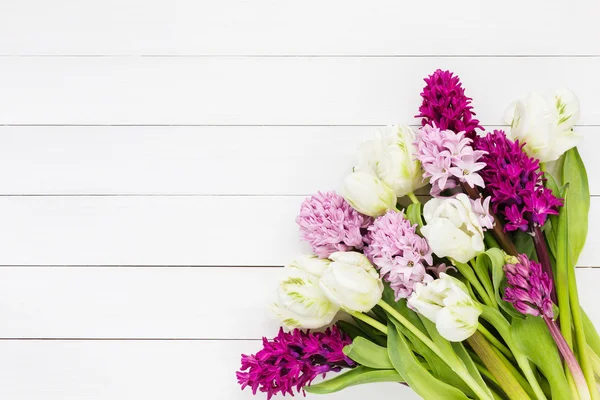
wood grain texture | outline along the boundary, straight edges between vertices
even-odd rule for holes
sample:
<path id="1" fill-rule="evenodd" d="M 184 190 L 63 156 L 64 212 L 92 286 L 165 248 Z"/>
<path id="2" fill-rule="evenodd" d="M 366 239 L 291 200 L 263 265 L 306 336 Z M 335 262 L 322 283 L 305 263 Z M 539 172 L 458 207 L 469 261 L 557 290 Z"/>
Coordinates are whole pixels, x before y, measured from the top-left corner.
<path id="1" fill-rule="evenodd" d="M 264 336 L 271 337 L 277 333 L 279 324 L 268 309 L 273 300 L 278 280 L 282 273 L 282 268 L 186 268 L 166 267 L 162 268 L 134 267 L 76 268 L 56 267 L 2 267 L 0 271 L 0 319 L 6 323 L 0 333 L 0 339 L 29 338 L 94 339 L 218 339 L 222 340 L 245 339 L 258 339 Z M 600 324 L 600 310 L 596 305 L 596 287 L 600 277 L 600 268 L 578 268 L 577 275 L 582 305 L 593 321 Z"/>
<path id="2" fill-rule="evenodd" d="M 379 125 L 393 123 L 411 123 L 418 109 L 423 78 L 438 68 L 451 69 L 460 75 L 480 119 L 484 125 L 503 124 L 504 110 L 514 99 L 530 91 L 569 87 L 577 93 L 584 107 L 580 118 L 580 125 L 600 125 L 600 108 L 595 106 L 600 88 L 600 81 L 592 78 L 600 68 L 600 57 L 583 58 L 455 57 L 440 59 L 434 57 L 372 58 L 223 57 L 2 57 L 0 61 L 0 124 L 37 124 L 216 125 Z"/>
<path id="3" fill-rule="evenodd" d="M 260 342 L 256 341 L 62 341 L 0 341 L 0 352 L 4 355 L 0 359 L 0 397 L 12 400 L 124 400 L 136 399 L 157 400 L 171 399 L 184 400 L 266 400 L 265 394 L 253 397 L 249 389 L 242 392 L 236 382 L 235 372 L 240 366 L 240 354 L 256 352 L 260 347 Z M 363 385 L 327 396 L 327 400 L 364 399 L 375 390 L 379 399 L 397 399 L 415 400 L 419 398 L 406 387 L 391 384 Z M 307 395 L 308 400 L 323 399 L 321 395 Z M 290 398 L 279 396 L 273 399 L 281 400 Z"/>
<path id="4" fill-rule="evenodd" d="M 568 2 L 536 0 L 530 1 L 508 0 L 501 3 L 482 3 L 474 0 L 447 2 L 400 2 L 392 0 L 346 1 L 234 0 L 204 1 L 190 0 L 95 0 L 83 2 L 63 0 L 50 3 L 40 0 L 21 0 L 0 3 L 0 54 L 85 55 L 229 55 L 235 54 L 264 55 L 477 55 L 600 55 L 600 46 L 592 39 L 600 36 L 596 18 L 600 10 L 598 2 L 591 0 L 577 0 Z"/>
<path id="5" fill-rule="evenodd" d="M 360 126 L 173 126 L 166 127 L 139 126 L 5 126 L 0 128 L 0 171 L 12 171 L 0 175 L 0 195 L 87 195 L 100 194 L 123 195 L 310 195 L 317 191 L 336 190 L 356 161 L 356 151 L 360 142 L 372 138 L 378 127 Z M 600 195 L 600 175 L 592 172 L 600 169 L 600 159 L 593 154 L 600 145 L 600 126 L 580 126 L 575 129 L 585 137 L 579 149 L 589 172 L 591 195 Z"/>
<path id="6" fill-rule="evenodd" d="M 267 398 L 240 391 L 234 376 L 241 354 L 259 350 L 259 336 L 274 336 L 278 326 L 266 310 L 283 264 L 309 248 L 300 243 L 294 219 L 303 198 L 317 190 L 334 190 L 353 164 L 357 142 L 370 136 L 376 126 L 393 123 L 414 124 L 423 77 L 440 67 L 459 73 L 483 125 L 501 125 L 505 107 L 524 92 L 570 86 L 579 96 L 582 104 L 581 131 L 587 138 L 580 149 L 588 168 L 592 198 L 588 244 L 578 264 L 588 267 L 599 266 L 592 250 L 600 246 L 600 165 L 595 153 L 600 144 L 600 79 L 600 25 L 596 22 L 600 7 L 596 0 L 504 2 L 492 5 L 471 0 L 455 2 L 241 0 L 56 0 L 0 1 L 0 321 L 0 398 L 12 400 L 246 400 Z M 360 386 L 329 396 L 327 400 L 418 399 L 410 390 L 395 383 Z M 596 324 L 600 324 L 596 303 L 600 269 L 578 268 L 581 301 Z"/>
<path id="7" fill-rule="evenodd" d="M 0 265 L 160 265 L 225 266 L 283 266 L 299 253 L 310 252 L 309 246 L 301 241 L 295 221 L 303 196 L 135 196 L 131 197 L 113 196 L 52 196 L 0 197 L 0 243 L 4 243 L 0 256 Z M 600 197 L 592 197 L 588 241 L 579 261 L 580 266 L 598 266 L 593 250 L 600 245 Z"/>

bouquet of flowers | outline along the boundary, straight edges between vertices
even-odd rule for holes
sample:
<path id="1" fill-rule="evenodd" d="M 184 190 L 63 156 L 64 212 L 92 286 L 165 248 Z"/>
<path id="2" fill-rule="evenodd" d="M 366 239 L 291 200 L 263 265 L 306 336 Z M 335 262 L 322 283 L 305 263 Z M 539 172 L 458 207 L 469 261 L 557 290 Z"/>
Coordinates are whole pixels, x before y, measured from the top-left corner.
<path id="1" fill-rule="evenodd" d="M 423 127 L 392 126 L 379 130 L 373 140 L 360 144 L 356 167 L 345 179 L 339 192 L 318 193 L 304 201 L 296 220 L 302 238 L 311 245 L 314 255 L 302 255 L 284 268 L 272 309 L 283 325 L 275 339 L 263 339 L 264 348 L 254 355 L 243 355 L 237 378 L 241 387 L 266 394 L 267 400 L 276 394 L 312 393 L 325 394 L 363 383 L 397 382 L 408 386 L 424 399 L 513 399 L 600 399 L 595 380 L 600 376 L 600 337 L 579 303 L 574 269 L 586 239 L 590 199 L 586 171 L 576 146 L 581 137 L 573 129 L 579 115 L 578 98 L 569 90 L 532 94 L 511 104 L 505 114 L 510 130 L 484 133 L 457 76 L 448 71 L 437 70 L 426 79 L 418 115 Z"/>

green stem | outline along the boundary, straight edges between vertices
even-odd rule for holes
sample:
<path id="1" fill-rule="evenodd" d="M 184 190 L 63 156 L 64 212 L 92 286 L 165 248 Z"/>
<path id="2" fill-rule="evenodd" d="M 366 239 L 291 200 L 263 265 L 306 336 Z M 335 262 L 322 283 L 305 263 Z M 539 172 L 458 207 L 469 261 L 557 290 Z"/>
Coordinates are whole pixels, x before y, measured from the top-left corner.
<path id="1" fill-rule="evenodd" d="M 588 385 L 583 372 L 573 352 L 564 339 L 555 321 L 544 315 L 542 317 L 548 328 L 555 342 L 557 347 L 563 358 L 567 366 L 574 384 L 576 391 L 573 395 L 578 395 L 579 399 L 584 400 L 591 400 L 591 391 Z M 594 386 L 594 392 L 595 390 L 595 384 Z"/>
<path id="2" fill-rule="evenodd" d="M 600 358 L 588 344 L 587 346 L 588 348 L 587 353 L 590 359 L 594 372 L 596 376 L 600 377 Z"/>
<path id="3" fill-rule="evenodd" d="M 388 334 L 388 328 L 380 322 L 369 316 L 360 312 L 345 310 L 347 313 L 360 320 L 370 325 L 374 328 L 380 331 L 386 335 Z"/>
<path id="4" fill-rule="evenodd" d="M 414 192 L 409 192 L 407 195 L 414 205 L 415 204 L 420 204 L 420 203 L 419 199 L 415 196 Z"/>
<path id="5" fill-rule="evenodd" d="M 483 286 L 486 291 L 487 292 L 492 303 L 492 306 L 498 309 L 498 304 L 495 297 L 495 292 L 490 278 L 486 271 L 480 270 L 476 268 L 476 262 L 474 259 L 470 261 L 472 267 Z"/>
<path id="6" fill-rule="evenodd" d="M 494 349 L 481 333 L 476 332 L 466 340 L 471 347 L 480 358 L 487 368 L 496 379 L 500 386 L 511 400 L 520 400 L 531 399 L 526 392 L 509 369 L 495 351 Z"/>
<path id="7" fill-rule="evenodd" d="M 506 368 L 510 370 L 512 374 L 519 383 L 528 394 L 530 397 L 535 398 L 535 394 L 527 381 L 514 365 L 501 353 L 497 349 L 493 348 L 497 355 L 503 362 L 505 364 Z"/>
<path id="8" fill-rule="evenodd" d="M 510 324 L 498 310 L 487 306 L 483 306 L 482 318 L 483 318 L 494 326 L 512 352 L 519 366 L 532 389 L 538 400 L 548 400 L 541 387 L 526 355 L 518 349 L 512 338 L 512 334 L 510 330 Z"/>
<path id="9" fill-rule="evenodd" d="M 483 336 L 505 356 L 511 360 L 515 361 L 514 357 L 511 351 L 503 344 L 490 332 L 480 322 L 478 326 L 478 331 L 483 334 Z"/>
<path id="10" fill-rule="evenodd" d="M 570 265 L 568 273 L 569 285 L 569 297 L 573 319 L 573 323 L 575 331 L 576 344 L 579 362 L 587 383 L 592 400 L 598 400 L 599 398 L 598 391 L 596 387 L 594 372 L 588 352 L 588 346 L 586 341 L 582 315 L 579 300 L 574 266 Z"/>
<path id="11" fill-rule="evenodd" d="M 559 240 L 557 244 L 556 273 L 555 283 L 558 302 L 558 306 L 560 311 L 559 318 L 560 329 L 563 337 L 570 348 L 573 349 L 573 342 L 571 320 L 571 312 L 569 290 L 569 274 L 570 250 L 568 240 L 568 235 L 564 235 L 564 240 Z M 568 217 L 566 212 L 567 194 L 568 189 L 565 189 L 564 200 L 564 205 L 560 213 L 557 229 L 560 231 L 565 230 L 568 225 Z"/>
<path id="12" fill-rule="evenodd" d="M 483 287 L 477 278 L 471 267 L 467 264 L 462 263 L 455 261 L 453 263 L 461 274 L 468 280 L 475 289 L 485 304 L 491 307 L 497 308 L 497 306 L 491 299 L 487 292 Z"/>
<path id="13" fill-rule="evenodd" d="M 539 167 L 541 172 L 545 172 L 547 171 L 546 164 L 547 163 L 539 163 Z"/>
<path id="14" fill-rule="evenodd" d="M 480 386 L 462 363 L 458 364 L 454 362 L 451 362 L 441 350 L 429 337 L 391 306 L 381 299 L 377 304 L 381 307 L 412 333 L 436 354 L 444 362 L 453 369 L 456 374 L 466 383 L 481 400 L 493 400 L 488 394 L 485 389 Z"/>

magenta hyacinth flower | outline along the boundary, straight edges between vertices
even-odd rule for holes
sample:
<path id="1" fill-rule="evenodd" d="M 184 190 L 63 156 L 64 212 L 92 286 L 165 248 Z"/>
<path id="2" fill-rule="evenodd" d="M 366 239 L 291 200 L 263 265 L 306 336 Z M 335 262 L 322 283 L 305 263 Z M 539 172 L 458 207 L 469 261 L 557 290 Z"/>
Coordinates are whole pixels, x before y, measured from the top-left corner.
<path id="1" fill-rule="evenodd" d="M 543 186 L 543 174 L 539 169 L 539 161 L 528 156 L 523 150 L 523 145 L 518 142 L 509 140 L 503 131 L 494 129 L 493 133 L 489 133 L 484 137 L 476 138 L 475 147 L 485 152 L 481 159 L 487 166 L 479 171 L 485 183 L 486 194 L 491 196 L 492 209 L 506 220 L 504 229 L 508 231 L 522 230 L 527 231 L 534 225 L 543 226 L 547 219 L 548 215 L 557 215 L 559 207 L 563 205 L 562 199 L 555 197 L 552 192 Z"/>
<path id="2" fill-rule="evenodd" d="M 365 228 L 372 222 L 372 218 L 361 214 L 350 206 L 342 196 L 332 191 L 323 193 L 319 192 L 303 201 L 300 211 L 296 221 L 300 228 L 301 237 L 310 244 L 314 253 L 321 258 L 326 258 L 333 253 L 339 251 L 349 251 L 363 248 L 363 234 L 360 230 Z"/>
<path id="3" fill-rule="evenodd" d="M 472 111 L 471 98 L 467 97 L 458 76 L 456 76 L 451 72 L 438 69 L 431 75 L 423 80 L 427 83 L 421 94 L 423 100 L 419 110 L 419 114 L 415 117 L 422 118 L 422 126 L 430 125 L 434 125 L 443 130 L 447 129 L 456 132 L 464 131 L 468 137 L 473 138 L 476 134 L 476 129 L 483 129 L 479 124 L 478 120 L 474 118 L 475 113 Z"/>
<path id="4" fill-rule="evenodd" d="M 338 372 L 345 368 L 351 368 L 355 366 L 354 362 L 343 353 L 343 348 L 351 343 L 351 339 L 335 326 L 323 332 L 303 332 L 297 329 L 292 332 L 284 332 L 282 328 L 276 337 L 270 341 L 263 337 L 263 349 L 254 355 L 242 355 L 241 364 L 241 370 L 236 373 L 237 378 L 242 390 L 249 386 L 255 395 L 258 391 L 266 393 L 268 399 L 277 394 L 287 394 L 294 395 L 294 388 L 297 393 L 304 393 L 303 388 L 307 386 L 319 375 L 325 376 L 329 371 Z"/>
<path id="5" fill-rule="evenodd" d="M 542 269 L 541 264 L 529 259 L 526 255 L 522 254 L 517 257 L 515 263 L 505 265 L 504 269 L 509 286 L 505 289 L 504 296 L 504 300 L 511 303 L 520 313 L 536 316 L 544 316 L 551 319 L 554 317 L 553 306 L 551 298 L 551 293 L 553 284 L 550 278 Z"/>
<path id="6" fill-rule="evenodd" d="M 437 197 L 443 190 L 455 188 L 459 182 L 473 187 L 477 186 L 484 187 L 484 181 L 478 172 L 487 165 L 479 160 L 485 152 L 472 149 L 472 139 L 466 137 L 464 132 L 454 132 L 450 130 L 442 130 L 434 125 L 427 125 L 419 130 L 415 144 L 417 151 L 416 157 L 421 163 L 424 170 L 424 178 L 429 178 L 432 187 L 431 194 Z"/>
<path id="7" fill-rule="evenodd" d="M 366 240 L 368 244 L 364 251 L 366 256 L 372 261 L 379 270 L 382 278 L 389 282 L 395 294 L 396 300 L 410 296 L 416 283 L 426 283 L 434 279 L 428 274 L 426 268 L 433 264 L 432 251 L 426 240 L 416 233 L 416 225 L 412 225 L 402 212 L 389 211 L 382 216 L 378 217 L 368 229 Z"/>

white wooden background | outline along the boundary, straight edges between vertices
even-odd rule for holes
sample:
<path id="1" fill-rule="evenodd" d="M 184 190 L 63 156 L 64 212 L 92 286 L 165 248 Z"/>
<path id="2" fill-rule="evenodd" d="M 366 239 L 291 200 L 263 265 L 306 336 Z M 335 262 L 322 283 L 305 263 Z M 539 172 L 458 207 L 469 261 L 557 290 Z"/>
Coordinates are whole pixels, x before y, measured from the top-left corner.
<path id="1" fill-rule="evenodd" d="M 320 0 L 0 0 L 0 398 L 9 400 L 120 399 L 245 400 L 253 397 L 234 382 L 240 353 L 259 350 L 261 336 L 276 334 L 276 325 L 265 310 L 281 266 L 307 247 L 299 243 L 294 217 L 303 198 L 317 190 L 335 189 L 352 164 L 357 141 L 368 137 L 376 126 L 397 122 L 414 124 L 423 77 L 440 67 L 459 73 L 484 126 L 501 125 L 505 105 L 525 91 L 566 86 L 576 91 L 583 105 L 579 129 L 586 135 L 582 153 L 588 166 L 592 195 L 589 238 L 578 275 L 583 304 L 599 325 L 600 311 L 596 306 L 600 271 L 594 252 L 600 245 L 600 158 L 593 153 L 600 147 L 600 7 L 598 1 L 508 0 L 493 3 L 476 1 Z M 327 398 L 360 400 L 376 394 L 379 399 L 417 398 L 397 384 L 358 387 Z"/>

